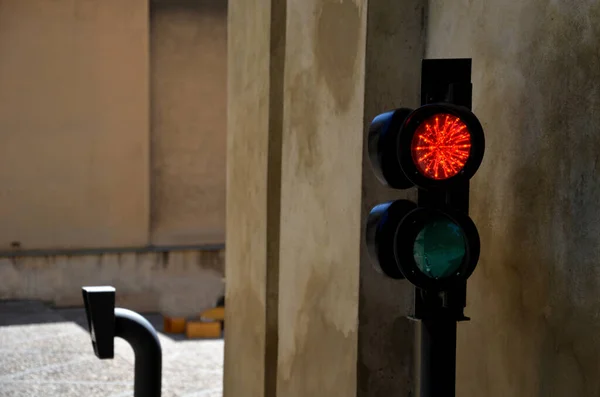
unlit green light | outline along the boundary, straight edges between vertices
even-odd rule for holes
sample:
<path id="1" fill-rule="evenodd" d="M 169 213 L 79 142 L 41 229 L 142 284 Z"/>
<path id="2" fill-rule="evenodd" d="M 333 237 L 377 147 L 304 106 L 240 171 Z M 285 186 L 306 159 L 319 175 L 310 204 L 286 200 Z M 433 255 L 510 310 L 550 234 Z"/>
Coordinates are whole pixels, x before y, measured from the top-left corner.
<path id="1" fill-rule="evenodd" d="M 418 234 L 415 241 L 413 251 L 414 259 L 419 269 L 428 277 L 436 279 L 448 277 L 456 273 L 459 269 L 462 263 L 466 253 L 466 241 L 463 233 L 460 227 L 450 220 L 443 217 L 441 217 L 427 224 Z"/>

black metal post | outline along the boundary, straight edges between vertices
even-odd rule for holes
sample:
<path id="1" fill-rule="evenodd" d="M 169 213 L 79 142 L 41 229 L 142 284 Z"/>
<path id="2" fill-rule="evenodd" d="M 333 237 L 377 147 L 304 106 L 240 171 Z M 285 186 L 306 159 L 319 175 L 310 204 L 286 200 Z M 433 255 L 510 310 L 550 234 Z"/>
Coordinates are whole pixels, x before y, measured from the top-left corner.
<path id="1" fill-rule="evenodd" d="M 420 384 L 420 397 L 455 397 L 456 355 L 456 339 L 457 321 L 449 317 L 440 317 L 421 320 L 421 343 Z"/>
<path id="2" fill-rule="evenodd" d="M 115 308 L 115 336 L 120 337 L 127 341 L 132 347 L 135 355 L 134 374 L 134 397 L 161 397 L 162 360 L 162 353 L 159 339 L 155 330 L 149 322 L 144 317 L 133 311 L 121 308 Z"/>

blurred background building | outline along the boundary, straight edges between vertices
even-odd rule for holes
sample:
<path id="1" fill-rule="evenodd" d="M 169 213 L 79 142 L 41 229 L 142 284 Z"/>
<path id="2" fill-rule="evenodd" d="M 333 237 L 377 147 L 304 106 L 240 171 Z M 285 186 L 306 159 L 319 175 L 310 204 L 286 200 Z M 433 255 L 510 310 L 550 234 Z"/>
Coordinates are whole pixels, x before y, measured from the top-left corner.
<path id="1" fill-rule="evenodd" d="M 224 290 L 223 276 L 225 212 L 226 70 L 227 1 L 200 0 L 59 0 L 10 0 L 0 2 L 0 226 L 0 299 L 40 299 L 60 306 L 81 305 L 80 286 L 90 284 L 111 284 L 118 288 L 118 303 L 134 310 L 157 311 L 173 315 L 188 315 L 213 305 Z"/>

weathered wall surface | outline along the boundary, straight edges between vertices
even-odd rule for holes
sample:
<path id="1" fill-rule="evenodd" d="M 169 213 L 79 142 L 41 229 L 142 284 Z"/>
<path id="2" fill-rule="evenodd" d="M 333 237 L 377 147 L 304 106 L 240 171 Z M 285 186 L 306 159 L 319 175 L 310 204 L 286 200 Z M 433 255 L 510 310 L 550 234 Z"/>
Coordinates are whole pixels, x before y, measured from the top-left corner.
<path id="1" fill-rule="evenodd" d="M 457 395 L 497 397 L 600 396 L 600 317 L 598 293 L 600 285 L 600 184 L 598 178 L 600 167 L 600 3 L 592 1 L 497 0 L 481 2 L 432 0 L 430 4 L 427 33 L 427 57 L 473 57 L 474 110 L 484 124 L 487 142 L 486 157 L 471 186 L 472 215 L 480 231 L 482 243 L 482 259 L 469 284 L 467 315 L 472 316 L 472 322 L 459 325 Z"/>
<path id="2" fill-rule="evenodd" d="M 283 72 L 281 51 L 271 51 L 274 40 L 280 39 L 281 46 L 285 45 L 285 19 L 272 10 L 285 9 L 286 0 L 230 0 L 228 9 L 227 156 L 226 276 L 226 313 L 223 396 L 275 397 L 277 346 L 277 312 L 279 227 L 281 135 L 282 92 L 278 90 Z"/>
<path id="3" fill-rule="evenodd" d="M 358 326 L 359 263 L 362 130 L 367 2 L 359 0 L 312 0 L 303 2 L 288 1 L 288 15 L 285 68 L 281 187 L 281 228 L 279 282 L 279 340 L 277 390 L 279 396 L 329 396 L 350 397 L 356 394 L 356 371 Z"/>
<path id="4" fill-rule="evenodd" d="M 364 96 L 364 55 L 366 31 L 366 1 L 345 0 L 340 2 L 326 0 L 296 1 L 282 0 L 260 1 L 236 0 L 230 2 L 229 15 L 227 218 L 227 303 L 224 396 L 354 396 L 356 391 L 362 127 Z"/>
<path id="5" fill-rule="evenodd" d="M 117 305 L 142 312 L 157 311 L 174 316 L 183 316 L 196 315 L 201 311 L 214 306 L 217 300 L 224 293 L 224 283 L 222 279 L 222 272 L 224 257 L 224 251 L 173 251 L 161 253 L 128 253 L 80 256 L 70 256 L 64 255 L 50 256 L 6 258 L 0 259 L 0 299 L 13 299 L 17 297 L 47 301 L 62 306 L 78 306 L 82 304 L 81 287 L 85 285 L 113 285 L 117 290 Z"/>
<path id="6" fill-rule="evenodd" d="M 151 120 L 152 138 L 151 145 L 152 181 L 151 242 L 156 245 L 224 243 L 225 221 L 226 113 L 227 32 L 227 0 L 152 0 L 151 7 L 150 73 L 151 77 Z"/>
<path id="7" fill-rule="evenodd" d="M 0 143 L 0 250 L 10 249 L 13 241 L 25 249 L 56 248 L 83 248 L 143 245 L 147 243 L 149 215 L 148 5 L 146 0 L 75 1 L 11 0 L 0 2 Z"/>

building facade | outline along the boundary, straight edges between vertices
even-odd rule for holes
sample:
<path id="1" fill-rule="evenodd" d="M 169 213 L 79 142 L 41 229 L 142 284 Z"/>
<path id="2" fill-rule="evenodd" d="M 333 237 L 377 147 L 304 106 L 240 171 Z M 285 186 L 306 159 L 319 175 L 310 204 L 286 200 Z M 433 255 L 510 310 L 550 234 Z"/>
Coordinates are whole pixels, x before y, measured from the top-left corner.
<path id="1" fill-rule="evenodd" d="M 0 2 L 0 212 L 0 299 L 42 299 L 61 305 L 80 304 L 80 285 L 109 283 L 116 286 L 119 303 L 140 310 L 158 310 L 169 313 L 190 314 L 214 303 L 223 290 L 225 205 L 226 79 L 226 1 L 144 0 L 27 0 L 11 0 Z"/>

